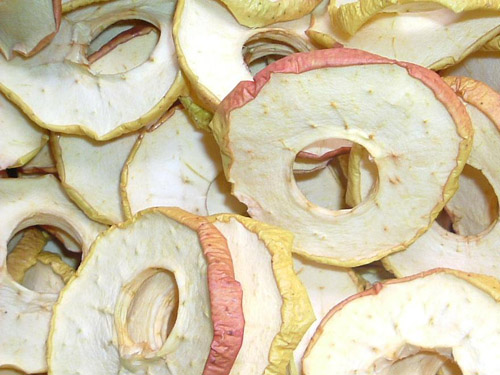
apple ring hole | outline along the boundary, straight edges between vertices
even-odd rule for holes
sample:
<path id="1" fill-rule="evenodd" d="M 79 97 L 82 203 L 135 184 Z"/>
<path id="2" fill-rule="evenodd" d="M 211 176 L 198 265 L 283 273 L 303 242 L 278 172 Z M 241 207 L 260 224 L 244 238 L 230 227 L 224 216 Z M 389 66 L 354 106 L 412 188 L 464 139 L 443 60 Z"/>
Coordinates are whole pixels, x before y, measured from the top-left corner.
<path id="1" fill-rule="evenodd" d="M 423 350 L 418 352 L 396 360 L 391 363 L 385 362 L 385 360 L 378 363 L 377 374 L 386 375 L 390 375 L 411 374 L 415 373 L 429 375 L 464 375 L 456 362 L 452 357 L 451 353 L 442 354 L 438 352 L 429 350 Z"/>
<path id="2" fill-rule="evenodd" d="M 455 194 L 447 204 L 438 217 L 437 222 L 445 229 L 450 232 L 462 236 L 473 236 L 482 235 L 488 232 L 496 223 L 499 215 L 499 206 L 498 199 L 493 187 L 483 173 L 478 169 L 466 164 L 462 173 L 459 178 L 459 188 Z"/>
<path id="3" fill-rule="evenodd" d="M 28 289 L 40 293 L 45 293 L 58 294 L 65 284 L 64 278 L 55 270 L 63 271 L 63 269 L 54 264 L 54 259 L 47 258 L 46 255 L 54 255 L 72 269 L 76 270 L 81 262 L 81 253 L 69 251 L 61 241 L 50 233 L 62 233 L 63 231 L 55 227 L 48 226 L 45 228 L 50 228 L 50 232 L 44 230 L 40 227 L 34 226 L 30 226 L 12 235 L 7 245 L 7 271 L 16 282 Z M 68 234 L 64 231 L 65 241 L 70 241 L 80 248 L 81 252 L 81 246 Z"/>
<path id="4" fill-rule="evenodd" d="M 253 76 L 273 62 L 297 52 L 305 52 L 310 50 L 309 46 L 297 35 L 291 32 L 286 32 L 276 29 L 255 34 L 245 42 L 242 48 L 242 52 L 243 58 L 250 72 Z"/>
<path id="5" fill-rule="evenodd" d="M 378 170 L 370 155 L 362 146 L 346 139 L 332 138 L 315 142 L 302 149 L 296 156 L 293 168 L 293 174 L 297 187 L 306 199 L 313 204 L 331 211 L 348 212 L 353 208 L 360 204 L 374 191 L 378 178 Z M 356 149 L 360 157 L 356 159 L 362 169 L 355 178 L 349 163 L 352 158 L 350 154 L 352 149 Z"/>
<path id="6" fill-rule="evenodd" d="M 160 35 L 159 29 L 150 23 L 142 20 L 131 19 L 117 22 L 107 27 L 94 38 L 88 46 L 86 55 L 90 68 L 94 74 L 118 74 L 127 72 L 143 64 L 150 59 L 153 52 L 158 42 Z"/>
<path id="7" fill-rule="evenodd" d="M 142 272 L 129 283 L 123 287 L 120 302 L 116 307 L 126 313 L 122 315 L 126 320 L 118 322 L 118 326 L 124 326 L 125 338 L 120 345 L 120 351 L 127 357 L 140 357 L 144 358 L 153 357 L 162 347 L 166 341 L 176 322 L 179 305 L 178 287 L 173 273 L 164 269 L 148 269 Z"/>

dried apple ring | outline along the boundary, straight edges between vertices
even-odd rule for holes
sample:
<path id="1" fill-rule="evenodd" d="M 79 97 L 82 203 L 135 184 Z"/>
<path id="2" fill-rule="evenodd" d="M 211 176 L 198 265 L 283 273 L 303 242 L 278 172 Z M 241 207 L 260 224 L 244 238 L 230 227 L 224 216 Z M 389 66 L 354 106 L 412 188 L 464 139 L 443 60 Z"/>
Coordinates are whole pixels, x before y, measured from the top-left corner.
<path id="1" fill-rule="evenodd" d="M 243 332 L 242 297 L 241 286 L 234 278 L 232 261 L 225 239 L 219 231 L 205 219 L 175 208 L 154 208 L 142 211 L 129 220 L 111 228 L 94 242 L 90 254 L 63 292 L 54 313 L 48 351 L 49 368 L 52 374 L 84 373 L 89 374 L 145 373 L 154 374 L 211 374 L 228 373 L 241 345 Z"/>
<path id="2" fill-rule="evenodd" d="M 390 60 L 358 50 L 331 49 L 293 55 L 273 63 L 255 77 L 255 81 L 241 82 L 222 102 L 211 124 L 221 150 L 226 177 L 233 185 L 233 194 L 248 207 L 250 215 L 259 220 L 281 226 L 295 233 L 295 251 L 316 260 L 336 265 L 351 266 L 365 264 L 406 247 L 425 231 L 457 187 L 457 179 L 470 150 L 472 130 L 466 110 L 454 93 L 436 73 L 415 65 Z M 379 170 L 379 183 L 376 192 L 362 204 L 352 210 L 336 212 L 319 207 L 306 200 L 294 182 L 292 167 L 296 156 L 304 147 L 322 139 L 345 139 L 360 144 L 370 152 Z M 440 162 L 429 164 L 429 157 Z"/>
<path id="3" fill-rule="evenodd" d="M 303 27 L 292 24 L 293 29 L 288 29 L 286 24 L 277 25 L 265 28 L 251 28 L 240 25 L 219 1 L 209 0 L 179 0 L 177 6 L 174 19 L 173 31 L 175 44 L 180 66 L 204 106 L 213 111 L 224 97 L 242 80 L 248 80 L 252 78 L 251 72 L 245 65 L 242 50 L 246 42 L 253 41 L 260 39 L 278 41 L 290 47 L 290 52 L 297 51 L 307 51 L 313 48 L 311 44 L 303 34 Z M 215 23 L 218 28 L 212 28 Z"/>
<path id="4" fill-rule="evenodd" d="M 94 139 L 107 140 L 140 128 L 158 119 L 170 106 L 185 88 L 175 57 L 175 47 L 172 39 L 171 28 L 176 1 L 151 0 L 146 2 L 123 0 L 85 7 L 67 14 L 62 18 L 61 26 L 52 43 L 30 59 L 14 58 L 8 61 L 0 57 L 0 90 L 35 122 L 39 125 L 54 131 L 88 136 Z M 150 23 L 161 31 L 158 42 L 147 60 L 131 70 L 115 74 L 102 74 L 92 70 L 86 55 L 86 50 L 94 37 L 107 27 L 119 21 L 138 18 Z M 58 102 L 58 111 L 53 108 L 53 102 Z"/>
<path id="5" fill-rule="evenodd" d="M 91 221 L 67 198 L 57 180 L 51 174 L 40 178 L 18 179 L 0 179 L 0 215 L 2 222 L 0 229 L 0 291 L 0 353 L 0 366 L 8 366 L 17 368 L 29 373 L 37 373 L 46 371 L 46 343 L 53 306 L 57 298 L 57 294 L 38 293 L 27 289 L 15 281 L 8 271 L 6 261 L 8 241 L 14 233 L 30 226 L 47 223 L 57 226 L 69 233 L 81 243 L 84 255 L 93 241 L 105 226 Z"/>
<path id="6" fill-rule="evenodd" d="M 485 274 L 500 278 L 500 271 L 499 266 L 500 258 L 497 250 L 500 244 L 500 224 L 497 210 L 497 216 L 491 225 L 485 230 L 480 233 L 469 236 L 463 236 L 450 233 L 436 224 L 417 241 L 404 251 L 390 256 L 383 260 L 384 266 L 399 277 L 405 276 L 436 267 L 446 267 L 458 269 L 465 271 Z M 490 183 L 497 197 L 500 193 L 500 168 L 496 161 L 500 155 L 500 94 L 481 82 L 466 77 L 447 77 L 445 79 L 459 96 L 463 99 L 470 114 L 475 132 L 472 151 L 466 163 L 481 171 Z"/>
<path id="7" fill-rule="evenodd" d="M 293 352 L 314 320 L 314 315 L 306 290 L 294 272 L 292 254 L 293 237 L 290 232 L 238 215 L 223 214 L 211 216 L 208 218 L 225 237 L 233 260 L 235 277 L 241 284 L 243 292 L 243 311 L 245 318 L 245 327 L 243 343 L 229 375 L 257 374 L 280 375 L 284 374 L 292 358 Z"/>
<path id="8" fill-rule="evenodd" d="M 403 372 L 404 368 L 398 366 L 398 360 L 410 360 L 421 353 L 437 353 L 455 361 L 463 374 L 495 375 L 500 372 L 500 358 L 497 351 L 500 346 L 500 322 L 497 318 L 500 313 L 500 284 L 496 279 L 482 275 L 470 274 L 452 270 L 438 269 L 407 278 L 388 281 L 350 298 L 334 307 L 323 320 L 310 343 L 303 360 L 304 375 L 333 374 L 337 375 L 358 374 L 414 374 L 418 372 Z M 393 371 L 395 367 L 400 367 L 398 371 Z"/>

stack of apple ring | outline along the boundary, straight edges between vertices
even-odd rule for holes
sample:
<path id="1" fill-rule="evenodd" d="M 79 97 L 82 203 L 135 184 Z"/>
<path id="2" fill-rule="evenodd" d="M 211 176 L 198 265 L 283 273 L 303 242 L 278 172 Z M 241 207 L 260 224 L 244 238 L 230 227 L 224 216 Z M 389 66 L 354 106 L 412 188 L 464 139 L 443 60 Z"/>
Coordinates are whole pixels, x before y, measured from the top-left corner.
<path id="1" fill-rule="evenodd" d="M 500 62 L 500 1 L 402 0 L 57 0 L 5 0 L 0 3 L 0 337 L 0 374 L 102 375 L 125 374 L 178 375 L 407 375 L 499 375 L 500 367 L 500 257 L 494 252 L 500 243 L 499 220 L 500 169 L 495 162 L 500 143 L 500 88 L 495 66 Z"/>

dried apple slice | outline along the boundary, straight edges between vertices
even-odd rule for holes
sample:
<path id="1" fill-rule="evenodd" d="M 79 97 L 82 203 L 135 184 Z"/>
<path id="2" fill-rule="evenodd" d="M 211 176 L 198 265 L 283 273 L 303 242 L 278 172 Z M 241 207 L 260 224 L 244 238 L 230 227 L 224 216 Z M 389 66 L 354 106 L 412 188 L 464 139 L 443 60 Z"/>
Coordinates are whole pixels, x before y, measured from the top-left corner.
<path id="1" fill-rule="evenodd" d="M 61 18 L 61 0 L 41 0 L 34 3 L 29 0 L 5 0 L 0 3 L 0 52 L 8 59 L 12 58 L 14 51 L 26 57 L 35 54 L 47 44 L 54 36 L 58 30 Z"/>
<path id="2" fill-rule="evenodd" d="M 383 259 L 384 266 L 399 277 L 408 275 L 436 267 L 448 267 L 470 272 L 480 273 L 500 278 L 500 273 L 498 268 L 499 256 L 496 250 L 500 241 L 500 224 L 497 217 L 494 222 L 487 230 L 472 236 L 461 236 L 448 232 L 437 224 L 433 225 L 430 230 L 406 250 Z M 490 183 L 497 197 L 500 193 L 499 167 L 495 160 L 500 148 L 500 118 L 499 113 L 500 95 L 483 83 L 462 77 L 458 78 L 450 77 L 445 79 L 458 95 L 464 100 L 475 130 L 472 151 L 467 163 L 473 167 L 481 171 Z"/>
<path id="3" fill-rule="evenodd" d="M 14 105 L 7 100 L 4 95 L 0 94 L 0 126 L 3 135 L 0 138 L 0 170 L 22 166 L 32 159 L 48 141 L 48 136 L 47 132 L 37 126 L 31 121 Z"/>
<path id="4" fill-rule="evenodd" d="M 390 369 L 398 359 L 407 358 L 422 351 L 433 351 L 454 360 L 464 374 L 476 374 L 492 375 L 500 372 L 500 362 L 496 348 L 500 347 L 500 335 L 492 334 L 500 329 L 497 316 L 500 312 L 500 286 L 497 280 L 484 276 L 443 269 L 438 269 L 408 278 L 389 281 L 352 297 L 333 308 L 323 320 L 308 348 L 303 360 L 304 374 L 310 375 L 331 374 L 334 367 L 334 374 L 372 373 L 393 374 Z"/>
<path id="5" fill-rule="evenodd" d="M 305 287 L 312 304 L 316 320 L 310 327 L 304 336 L 294 352 L 295 369 L 298 374 L 302 374 L 302 358 L 310 341 L 322 319 L 329 311 L 331 307 L 336 305 L 345 299 L 363 290 L 363 284 L 351 269 L 341 268 L 315 263 L 294 255 L 294 268 L 299 278 Z"/>
<path id="6" fill-rule="evenodd" d="M 173 102 L 184 88 L 175 57 L 175 49 L 171 34 L 171 25 L 176 2 L 156 0 L 138 3 L 134 1 L 124 0 L 110 2 L 103 5 L 87 7 L 72 12 L 63 17 L 60 29 L 52 43 L 39 53 L 28 60 L 17 58 L 7 61 L 0 59 L 0 89 L 8 98 L 21 107 L 26 114 L 40 126 L 59 132 L 77 134 L 84 134 L 92 138 L 102 140 L 110 139 L 139 128 L 157 119 Z M 129 71 L 117 74 L 96 74 L 89 65 L 84 52 L 92 38 L 104 28 L 121 20 L 139 17 L 157 27 L 161 32 L 157 45 L 147 62 Z M 53 110 L 53 102 L 58 102 L 58 111 Z M 80 105 L 83 97 L 86 105 Z"/>
<path id="7" fill-rule="evenodd" d="M 90 254 L 63 292 L 55 310 L 49 342 L 48 358 L 51 374 L 77 373 L 102 374 L 142 371 L 151 374 L 201 374 L 204 368 L 206 374 L 228 373 L 241 344 L 243 325 L 241 310 L 241 288 L 234 279 L 231 258 L 223 236 L 206 220 L 178 209 L 155 208 L 139 212 L 133 219 L 111 228 L 94 243 Z M 116 269 L 110 273 L 110 263 Z M 209 305 L 212 298 L 212 311 Z"/>
<path id="8" fill-rule="evenodd" d="M 190 121 L 185 111 L 177 107 L 172 110 L 154 127 L 141 134 L 123 168 L 121 183 L 121 192 L 126 215 L 130 217 L 142 209 L 157 206 L 172 206 L 179 207 L 196 214 L 206 215 L 206 202 L 208 189 L 211 183 L 221 171 L 221 165 L 218 147 L 216 143 L 210 135 L 196 129 Z"/>
<path id="9" fill-rule="evenodd" d="M 85 137 L 51 134 L 51 148 L 56 162 L 58 173 L 64 188 L 72 200 L 92 219 L 107 224 L 111 224 L 124 221 L 124 216 L 119 188 L 122 169 L 139 135 L 135 132 L 104 142 L 94 141 Z"/>
<path id="10" fill-rule="evenodd" d="M 396 13 L 382 13 L 374 16 L 353 35 L 344 32 L 336 21 L 332 23 L 325 4 L 321 5 L 322 12 L 316 11 L 313 15 L 310 28 L 306 33 L 320 44 L 329 48 L 338 44 L 350 48 L 357 48 L 387 57 L 410 62 L 437 70 L 453 65 L 464 59 L 469 54 L 479 49 L 493 37 L 500 33 L 500 13 L 488 9 L 482 1 L 483 7 L 477 10 L 457 13 L 443 6 L 433 10 L 419 11 L 409 8 L 412 11 Z M 384 1 L 380 2 L 370 0 L 366 2 L 368 12 L 375 8 L 373 4 L 388 4 Z M 337 14 L 337 2 L 332 1 L 329 8 L 331 14 Z M 344 4 L 339 7 L 357 7 L 358 1 L 350 4 Z M 435 5 L 435 2 L 417 2 L 417 4 Z M 469 4 L 479 6 L 479 1 L 470 1 Z M 450 0 L 450 4 L 458 3 Z M 347 17 L 345 22 L 350 22 Z"/>
<path id="11" fill-rule="evenodd" d="M 417 0 L 358 0 L 345 2 L 338 7 L 332 5 L 330 12 L 332 18 L 332 22 L 338 24 L 340 28 L 351 35 L 354 35 L 362 26 L 379 13 L 391 13 L 432 12 L 439 9 L 447 9 L 455 13 L 460 13 L 480 10 L 492 12 L 496 11 L 500 11 L 500 4 L 480 0 L 456 1 L 448 0 L 428 0 L 424 2 Z"/>
<path id="12" fill-rule="evenodd" d="M 241 24 L 250 27 L 260 27 L 269 25 L 274 23 L 292 20 L 299 18 L 308 14 L 314 9 L 321 0 L 286 0 L 274 1 L 270 0 L 242 2 L 237 0 L 221 0 L 237 20 Z"/>
<path id="13" fill-rule="evenodd" d="M 464 76 L 481 81 L 487 84 L 495 90 L 500 92 L 500 82 L 499 78 L 500 70 L 500 55 L 498 51 L 494 52 L 478 51 L 468 56 L 459 63 L 448 68 L 440 72 L 441 75 L 446 76 Z"/>
<path id="14" fill-rule="evenodd" d="M 235 277 L 241 284 L 243 292 L 243 312 L 245 319 L 245 327 L 242 346 L 231 371 L 230 375 L 261 374 L 277 375 L 284 374 L 292 357 L 292 353 L 314 320 L 314 315 L 305 289 L 294 272 L 291 251 L 294 237 L 288 232 L 251 219 L 235 215 L 217 215 L 209 217 L 213 224 L 225 237 L 233 260 Z"/>
<path id="15" fill-rule="evenodd" d="M 424 232 L 457 187 L 457 180 L 470 150 L 472 129 L 465 109 L 451 89 L 433 72 L 411 64 L 393 61 L 357 50 L 331 49 L 293 55 L 275 62 L 256 76 L 254 82 L 242 82 L 222 102 L 211 124 L 221 150 L 226 177 L 233 185 L 233 194 L 248 207 L 251 217 L 290 229 L 296 236 L 295 251 L 322 262 L 346 266 L 365 264 L 406 247 Z M 379 171 L 379 183 L 377 193 L 353 210 L 338 213 L 315 206 L 306 200 L 293 182 L 292 165 L 298 152 L 315 141 L 331 138 L 346 139 L 364 146 L 373 157 Z M 438 164 L 428 162 L 430 154 L 442 161 Z M 371 109 L 361 110 L 359 102 Z M 383 82 L 394 82 L 390 87 Z M 358 234 L 363 227 L 363 237 Z"/>
<path id="16" fill-rule="evenodd" d="M 242 48 L 248 40 L 263 38 L 284 41 L 296 51 L 306 51 L 311 49 L 312 47 L 305 37 L 290 29 L 280 28 L 248 28 L 239 24 L 221 3 L 213 0 L 179 0 L 177 7 L 174 22 L 173 31 L 179 63 L 203 104 L 207 108 L 214 111 L 221 100 L 242 80 L 249 80 L 253 77 L 243 61 Z M 212 28 L 215 23 L 217 28 Z"/>
<path id="17" fill-rule="evenodd" d="M 0 229 L 0 288 L 0 319 L 0 366 L 14 367 L 29 373 L 37 373 L 46 371 L 46 343 L 53 306 L 57 298 L 56 294 L 35 293 L 16 283 L 8 271 L 6 261 L 8 241 L 13 234 L 27 227 L 48 222 L 62 228 L 71 234 L 81 242 L 84 255 L 95 238 L 105 227 L 90 220 L 66 197 L 60 185 L 51 174 L 42 177 L 26 179 L 0 179 L 0 215 L 3 219 Z"/>

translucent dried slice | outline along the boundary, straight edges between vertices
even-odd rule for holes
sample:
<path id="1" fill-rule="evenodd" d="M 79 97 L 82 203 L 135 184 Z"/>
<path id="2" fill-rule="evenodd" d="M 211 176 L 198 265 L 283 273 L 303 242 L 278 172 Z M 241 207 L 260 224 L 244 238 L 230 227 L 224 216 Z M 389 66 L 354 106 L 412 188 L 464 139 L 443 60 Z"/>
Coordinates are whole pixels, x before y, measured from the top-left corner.
<path id="1" fill-rule="evenodd" d="M 20 167 L 25 164 L 36 155 L 48 140 L 48 136 L 47 132 L 37 126 L 31 121 L 14 105 L 6 99 L 4 95 L 0 94 L 0 129 L 2 129 L 2 137 L 0 137 L 0 170 L 8 168 Z"/>
<path id="2" fill-rule="evenodd" d="M 250 27 L 259 27 L 269 25 L 274 23 L 296 19 L 309 14 L 321 0 L 286 0 L 274 1 L 270 0 L 256 1 L 249 1 L 243 2 L 236 0 L 222 0 L 221 2 L 226 5 L 229 10 L 234 16 L 240 24 Z"/>
<path id="3" fill-rule="evenodd" d="M 63 17 L 60 29 L 52 43 L 39 53 L 29 59 L 15 58 L 9 61 L 0 59 L 0 90 L 6 94 L 8 98 L 21 107 L 30 118 L 41 126 L 59 132 L 78 134 L 84 134 L 92 138 L 103 140 L 112 138 L 139 128 L 157 119 L 172 103 L 184 88 L 175 57 L 175 50 L 171 34 L 172 19 L 176 2 L 156 0 L 138 2 L 130 0 L 124 0 L 83 8 L 70 13 Z M 129 71 L 117 74 L 98 74 L 89 67 L 85 52 L 87 46 L 102 29 L 121 20 L 139 17 L 157 27 L 161 32 L 160 38 L 148 61 Z M 56 112 L 53 107 L 53 103 L 58 103 Z M 81 106 L 84 97 L 86 105 Z"/>
<path id="4" fill-rule="evenodd" d="M 248 28 L 239 24 L 221 3 L 213 0 L 179 0 L 177 6 L 173 31 L 179 63 L 203 104 L 207 108 L 215 110 L 219 102 L 242 80 L 250 80 L 252 76 L 243 59 L 242 49 L 246 42 L 252 39 L 268 39 L 283 41 L 297 51 L 306 51 L 313 48 L 304 36 L 297 33 L 292 29 L 278 28 Z M 217 28 L 212 28 L 215 23 Z"/>
<path id="5" fill-rule="evenodd" d="M 0 366 L 19 368 L 28 373 L 37 373 L 46 371 L 46 343 L 53 306 L 57 298 L 57 294 L 38 293 L 27 289 L 16 282 L 8 272 L 6 260 L 7 252 L 7 243 L 14 233 L 30 226 L 46 223 L 62 228 L 79 240 L 85 255 L 96 236 L 106 227 L 90 220 L 66 197 L 60 185 L 51 174 L 42 177 L 25 179 L 0 179 L 0 215 L 2 222 L 0 229 L 0 310 L 0 333 Z"/>
<path id="6" fill-rule="evenodd" d="M 211 183 L 221 171 L 221 165 L 218 146 L 210 135 L 195 128 L 184 111 L 177 107 L 168 113 L 158 125 L 144 132 L 140 137 L 132 150 L 123 170 L 121 184 L 121 190 L 125 211 L 128 217 L 145 208 L 157 206 L 173 206 L 182 208 L 190 212 L 202 215 L 207 215 L 206 206 L 207 193 Z"/>
<path id="7" fill-rule="evenodd" d="M 0 52 L 8 59 L 12 58 L 14 51 L 24 56 L 28 56 L 36 53 L 46 45 L 53 38 L 59 27 L 61 16 L 61 0 L 40 0 L 35 2 L 28 0 L 5 0 L 0 3 Z"/>
<path id="8" fill-rule="evenodd" d="M 329 48 L 338 45 L 350 48 L 357 48 L 383 56 L 413 63 L 437 70 L 453 65 L 464 59 L 469 54 L 479 49 L 492 38 L 500 32 L 500 12 L 481 10 L 456 13 L 449 9 L 443 8 L 425 11 L 413 11 L 397 13 L 383 13 L 374 16 L 353 35 L 346 34 L 336 22 L 332 23 L 326 9 L 326 5 L 322 5 L 323 13 L 318 11 L 314 13 L 310 27 L 307 33 L 318 43 Z M 335 2 L 331 2 L 330 13 L 335 13 L 336 9 Z"/>
<path id="9" fill-rule="evenodd" d="M 202 374 L 215 374 L 228 372 L 241 344 L 243 328 L 243 317 L 241 313 L 241 287 L 233 278 L 232 260 L 223 236 L 204 219 L 178 209 L 154 208 L 143 211 L 130 220 L 111 228 L 94 243 L 91 252 L 63 292 L 55 311 L 49 342 L 48 357 L 51 374 L 85 373 L 100 374 L 139 372 L 154 374 Z"/>
<path id="10" fill-rule="evenodd" d="M 291 253 L 293 237 L 289 232 L 244 217 L 233 215 L 217 215 L 209 218 L 227 240 L 233 261 L 236 280 L 240 281 L 243 292 L 243 311 L 245 319 L 245 327 L 242 347 L 229 375 L 264 374 L 275 375 L 284 374 L 292 357 L 292 353 L 313 321 L 314 315 L 306 291 L 294 272 Z"/>
<path id="11" fill-rule="evenodd" d="M 53 134 L 51 138 L 51 147 L 56 163 L 59 176 L 66 191 L 71 198 L 88 216 L 97 221 L 107 224 L 117 223 L 124 220 L 124 216 L 119 188 L 122 169 L 139 135 L 135 132 L 104 142 L 94 141 L 84 137 Z"/>
<path id="12" fill-rule="evenodd" d="M 352 297 L 333 308 L 323 320 L 308 348 L 303 361 L 304 371 L 306 375 L 369 373 L 391 374 L 391 367 L 397 359 L 407 358 L 422 351 L 433 351 L 454 360 L 464 374 L 476 374 L 492 375 L 500 372 L 500 359 L 496 353 L 500 345 L 499 322 L 496 317 L 500 312 L 500 286 L 497 280 L 480 275 L 467 274 L 456 271 L 439 269 L 408 278 L 386 282 Z"/>
<path id="13" fill-rule="evenodd" d="M 440 73 L 444 76 L 464 76 L 481 81 L 487 84 L 495 90 L 500 92 L 500 81 L 498 77 L 500 76 L 500 54 L 498 51 L 494 52 L 479 51 L 469 55 L 459 63 L 448 68 L 441 72 Z"/>
<path id="14" fill-rule="evenodd" d="M 302 339 L 294 353 L 295 367 L 298 374 L 302 374 L 302 366 L 301 361 L 310 340 L 314 334 L 323 317 L 328 313 L 331 308 L 339 303 L 343 300 L 363 290 L 363 286 L 356 274 L 350 269 L 334 267 L 320 264 L 295 256 L 294 259 L 294 268 L 299 278 L 304 285 L 311 301 L 316 319 Z"/>
<path id="15" fill-rule="evenodd" d="M 497 249 L 500 243 L 500 224 L 497 217 L 494 222 L 487 230 L 472 236 L 461 236 L 448 232 L 436 224 L 416 242 L 403 252 L 389 256 L 383 260 L 384 266 L 399 277 L 416 273 L 425 270 L 437 267 L 448 267 L 470 272 L 480 273 L 500 278 L 500 272 L 498 265 L 500 261 Z M 500 118 L 499 113 L 500 95 L 483 83 L 466 78 L 445 78 L 457 94 L 464 100 L 475 130 L 472 151 L 466 163 L 481 171 L 491 184 L 497 197 L 500 193 L 499 167 L 495 160 L 500 148 Z"/>
<path id="16" fill-rule="evenodd" d="M 290 229 L 295 235 L 295 251 L 326 263 L 349 266 L 365 264 L 406 247 L 424 232 L 457 187 L 457 180 L 470 150 L 472 129 L 465 109 L 454 93 L 435 73 L 414 65 L 387 60 L 361 51 L 345 49 L 331 49 L 293 55 L 275 62 L 256 76 L 254 82 L 242 82 L 222 102 L 211 124 L 222 152 L 226 176 L 233 185 L 233 194 L 248 207 L 251 217 Z M 293 183 L 292 166 L 298 152 L 315 141 L 330 138 L 346 139 L 360 144 L 370 152 L 379 170 L 378 191 L 361 205 L 350 211 L 338 213 L 310 204 Z M 430 155 L 441 163 L 429 163 Z"/>

